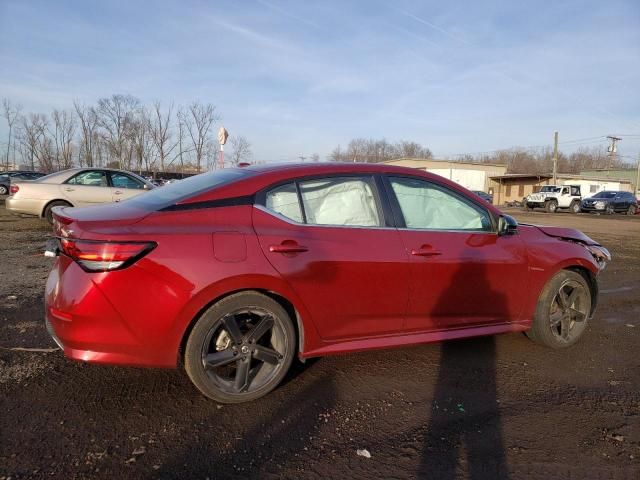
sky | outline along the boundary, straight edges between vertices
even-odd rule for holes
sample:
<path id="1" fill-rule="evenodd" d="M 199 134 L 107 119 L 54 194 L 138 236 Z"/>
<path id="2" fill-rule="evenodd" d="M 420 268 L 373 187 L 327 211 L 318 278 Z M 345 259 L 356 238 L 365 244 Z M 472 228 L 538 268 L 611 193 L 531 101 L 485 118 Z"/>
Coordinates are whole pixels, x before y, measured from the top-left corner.
<path id="1" fill-rule="evenodd" d="M 431 149 L 437 158 L 523 146 L 551 145 L 557 129 L 563 151 L 606 144 L 606 134 L 623 135 L 618 152 L 634 163 L 640 150 L 640 2 L 636 0 L 480 1 L 296 1 L 274 0 L 221 1 L 58 1 L 0 0 L 0 96 L 22 105 L 25 112 L 48 112 L 53 108 L 71 108 L 74 99 L 88 104 L 115 93 L 132 94 L 148 104 L 159 99 L 163 103 L 187 104 L 195 100 L 213 103 L 230 135 L 243 135 L 250 141 L 255 160 L 286 161 L 318 153 L 323 159 L 336 147 L 356 137 L 414 140 Z M 1 125 L 0 140 L 6 142 L 6 126 Z"/>

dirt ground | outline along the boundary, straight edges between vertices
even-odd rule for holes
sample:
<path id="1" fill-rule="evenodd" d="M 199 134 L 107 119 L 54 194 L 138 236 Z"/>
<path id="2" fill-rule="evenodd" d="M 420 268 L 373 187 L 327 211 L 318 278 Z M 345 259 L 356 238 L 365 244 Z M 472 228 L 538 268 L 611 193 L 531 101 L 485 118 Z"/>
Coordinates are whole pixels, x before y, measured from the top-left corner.
<path id="1" fill-rule="evenodd" d="M 530 213 L 509 210 L 520 222 L 577 227 L 608 247 L 615 258 L 601 277 L 600 306 L 583 339 L 570 350 L 554 351 L 535 345 L 519 334 L 325 358 L 297 365 L 285 383 L 264 399 L 239 406 L 218 405 L 202 397 L 180 372 L 89 365 L 66 360 L 59 350 L 29 351 L 18 348 L 54 349 L 44 327 L 42 295 L 51 260 L 40 255 L 49 228 L 39 220 L 10 217 L 0 204 L 0 479 L 43 478 L 309 478 L 375 478 L 396 479 L 427 478 L 600 479 L 640 477 L 640 217 Z M 366 449 L 371 457 L 357 455 L 358 449 Z"/>

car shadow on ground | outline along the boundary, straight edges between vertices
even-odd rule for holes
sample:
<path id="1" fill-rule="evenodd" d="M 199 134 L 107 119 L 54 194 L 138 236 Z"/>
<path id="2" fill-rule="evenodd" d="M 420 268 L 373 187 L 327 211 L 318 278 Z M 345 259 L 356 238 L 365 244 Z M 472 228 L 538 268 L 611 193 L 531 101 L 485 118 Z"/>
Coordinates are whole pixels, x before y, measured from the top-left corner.
<path id="1" fill-rule="evenodd" d="M 230 405 L 222 407 L 242 416 L 233 430 L 223 431 L 219 428 L 201 429 L 198 442 L 178 442 L 172 459 L 157 472 L 157 478 L 289 478 L 299 455 L 323 426 L 325 421 L 324 413 L 335 407 L 337 399 L 334 381 L 329 375 L 319 375 L 308 379 L 304 387 L 283 396 L 281 402 L 274 408 L 272 403 L 263 399 L 246 404 Z"/>
<path id="2" fill-rule="evenodd" d="M 455 479 L 461 477 L 475 479 L 503 479 L 508 477 L 496 379 L 496 337 L 490 336 L 442 343 L 439 368 L 427 426 L 422 460 L 417 473 L 419 478 Z M 434 317 L 438 317 L 443 312 L 450 312 L 454 301 L 459 301 L 459 292 L 455 292 L 458 280 L 471 274 L 476 278 L 474 298 L 480 297 L 495 302 L 497 314 L 505 313 L 509 306 L 507 299 L 501 294 L 492 289 L 482 263 L 470 265 L 462 266 L 452 278 L 451 286 L 438 301 L 433 311 Z"/>

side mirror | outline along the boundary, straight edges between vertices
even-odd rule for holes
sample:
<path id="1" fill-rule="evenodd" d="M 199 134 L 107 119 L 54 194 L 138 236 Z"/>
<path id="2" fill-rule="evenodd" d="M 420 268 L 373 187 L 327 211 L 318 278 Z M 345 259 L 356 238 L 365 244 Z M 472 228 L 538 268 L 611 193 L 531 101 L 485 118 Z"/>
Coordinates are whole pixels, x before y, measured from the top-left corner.
<path id="1" fill-rule="evenodd" d="M 517 227 L 518 225 L 516 220 L 512 217 L 508 215 L 501 215 L 498 220 L 498 235 L 501 236 L 515 234 L 517 231 Z"/>

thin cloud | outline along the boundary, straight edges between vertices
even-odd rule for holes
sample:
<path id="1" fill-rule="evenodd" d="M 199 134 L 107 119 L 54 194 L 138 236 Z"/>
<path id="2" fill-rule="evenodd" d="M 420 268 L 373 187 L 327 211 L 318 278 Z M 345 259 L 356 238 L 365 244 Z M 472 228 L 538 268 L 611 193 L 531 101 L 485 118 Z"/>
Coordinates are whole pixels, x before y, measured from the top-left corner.
<path id="1" fill-rule="evenodd" d="M 459 37 L 452 34 L 448 31 L 424 19 L 404 10 L 399 9 L 395 9 L 396 11 L 413 19 L 418 22 L 430 27 L 431 28 L 438 31 L 452 39 L 459 42 L 470 46 L 471 44 L 465 40 Z"/>
<path id="2" fill-rule="evenodd" d="M 291 51 L 292 47 L 284 43 L 273 37 L 262 34 L 256 31 L 240 25 L 224 20 L 217 18 L 213 18 L 213 23 L 246 39 L 260 46 L 286 51 Z"/>
<path id="3" fill-rule="evenodd" d="M 315 23 L 309 20 L 302 17 L 297 16 L 286 10 L 271 3 L 264 0 L 256 0 L 258 3 L 283 15 L 298 22 L 303 23 L 316 29 L 321 29 L 321 27 Z"/>

